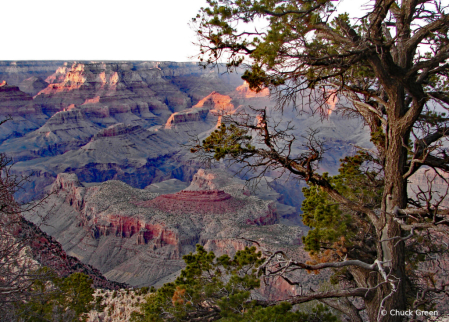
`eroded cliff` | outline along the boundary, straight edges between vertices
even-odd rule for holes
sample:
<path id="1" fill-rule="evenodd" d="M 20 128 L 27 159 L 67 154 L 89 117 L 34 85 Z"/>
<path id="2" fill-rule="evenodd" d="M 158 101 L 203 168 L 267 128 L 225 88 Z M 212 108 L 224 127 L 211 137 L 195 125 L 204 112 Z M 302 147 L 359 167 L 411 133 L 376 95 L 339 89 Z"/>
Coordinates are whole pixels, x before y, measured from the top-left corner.
<path id="1" fill-rule="evenodd" d="M 194 250 L 196 244 L 199 243 L 219 254 L 227 253 L 231 255 L 253 243 L 241 238 L 260 240 L 270 244 L 286 247 L 298 247 L 298 241 L 302 235 L 302 231 L 299 227 L 280 224 L 283 216 L 277 212 L 277 202 L 269 199 L 265 200 L 249 193 L 239 184 L 230 179 L 223 185 L 223 180 L 219 180 L 212 186 L 218 189 L 195 190 L 198 185 L 195 181 L 207 176 L 213 182 L 214 171 L 202 170 L 191 185 L 193 189 L 167 194 L 159 194 L 147 189 L 137 189 L 119 181 L 108 181 L 100 184 L 92 185 L 80 183 L 75 174 L 60 174 L 52 187 L 53 194 L 49 198 L 44 209 L 37 210 L 37 214 L 47 213 L 47 225 L 43 226 L 44 230 L 53 236 L 61 243 L 68 254 L 96 267 L 110 279 L 137 286 L 144 285 L 160 284 L 167 281 L 183 267 L 182 256 Z M 217 179 L 223 176 L 223 172 L 217 171 Z M 295 214 L 297 210 L 290 206 L 290 213 Z M 275 232 L 265 229 L 257 229 L 270 226 Z"/>

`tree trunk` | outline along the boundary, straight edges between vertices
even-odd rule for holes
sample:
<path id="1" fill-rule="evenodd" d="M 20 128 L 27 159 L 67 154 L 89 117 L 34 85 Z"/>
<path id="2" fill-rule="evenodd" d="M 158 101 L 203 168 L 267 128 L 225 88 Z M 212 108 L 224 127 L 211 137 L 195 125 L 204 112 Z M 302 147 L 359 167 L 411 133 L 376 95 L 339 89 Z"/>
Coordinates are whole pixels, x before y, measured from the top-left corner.
<path id="1" fill-rule="evenodd" d="M 399 222 L 395 220 L 394 213 L 395 207 L 404 208 L 407 206 L 407 182 L 403 178 L 407 157 L 407 150 L 402 144 L 408 141 L 408 135 L 403 133 L 403 130 L 393 122 L 387 132 L 387 141 L 385 171 L 385 187 L 381 212 L 381 226 L 376 228 L 381 237 L 380 247 L 383 253 L 378 254 L 378 259 L 384 262 L 385 271 L 388 275 L 388 282 L 383 286 L 379 288 L 371 301 L 367 303 L 367 310 L 371 321 L 400 321 L 402 316 L 390 315 L 390 310 L 406 311 L 406 300 L 405 283 L 406 279 L 405 268 L 405 251 L 404 242 L 399 239 L 401 236 L 401 227 Z M 377 282 L 385 282 L 384 278 L 378 272 L 377 277 Z M 387 311 L 384 315 L 378 313 Z M 393 289 L 393 283 L 396 290 Z"/>

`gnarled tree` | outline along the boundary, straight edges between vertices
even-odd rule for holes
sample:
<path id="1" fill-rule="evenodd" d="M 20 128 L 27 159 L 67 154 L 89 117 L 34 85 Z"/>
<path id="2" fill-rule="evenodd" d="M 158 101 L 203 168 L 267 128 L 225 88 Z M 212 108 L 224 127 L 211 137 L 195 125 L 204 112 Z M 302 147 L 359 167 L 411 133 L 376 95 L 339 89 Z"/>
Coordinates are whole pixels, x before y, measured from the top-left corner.
<path id="1" fill-rule="evenodd" d="M 291 269 L 318 270 L 331 267 L 338 270 L 340 280 L 350 281 L 344 288 L 331 292 L 302 295 L 290 301 L 295 304 L 315 298 L 339 309 L 354 320 L 360 320 L 360 311 L 365 310 L 371 321 L 399 321 L 402 317 L 388 314 L 392 309 L 401 310 L 422 307 L 449 292 L 447 283 L 435 283 L 435 279 L 424 274 L 417 263 L 428 252 L 447 253 L 449 211 L 441 207 L 441 199 L 430 191 L 420 191 L 416 199 L 407 192 L 408 180 L 418 169 L 427 167 L 444 179 L 444 173 L 449 172 L 449 157 L 444 143 L 449 131 L 445 110 L 449 110 L 448 77 L 449 40 L 448 35 L 449 21 L 448 4 L 437 0 L 372 0 L 366 5 L 365 14 L 357 17 L 335 12 L 340 1 L 319 0 L 208 0 L 208 7 L 202 9 L 194 21 L 200 42 L 201 58 L 205 65 L 218 63 L 225 56 L 230 68 L 247 64 L 249 68 L 242 76 L 255 91 L 267 87 L 283 109 L 291 102 L 301 109 L 299 97 L 306 95 L 317 99 L 316 109 L 324 109 L 326 100 L 336 94 L 344 104 L 338 107 L 342 112 L 362 117 L 370 131 L 374 149 L 343 160 L 339 176 L 332 178 L 315 172 L 323 151 L 319 144 L 309 144 L 309 153 L 293 155 L 291 147 L 295 137 L 271 124 L 265 109 L 259 110 L 257 123 L 248 114 L 234 117 L 191 151 L 218 158 L 230 158 L 252 168 L 282 167 L 294 175 L 307 181 L 311 188 L 306 190 L 305 219 L 313 228 L 305 240 L 317 263 L 308 264 L 282 259 L 275 253 L 264 264 L 265 274 L 279 274 Z M 364 307 L 358 307 L 347 299 L 353 297 L 363 299 Z M 313 215 L 319 207 L 321 216 Z"/>

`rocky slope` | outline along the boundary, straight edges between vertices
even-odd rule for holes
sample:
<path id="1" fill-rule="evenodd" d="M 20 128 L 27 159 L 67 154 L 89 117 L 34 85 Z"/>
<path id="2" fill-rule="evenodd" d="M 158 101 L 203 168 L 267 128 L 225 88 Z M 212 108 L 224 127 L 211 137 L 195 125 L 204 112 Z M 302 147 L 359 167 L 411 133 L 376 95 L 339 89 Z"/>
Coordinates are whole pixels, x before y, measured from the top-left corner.
<path id="1" fill-rule="evenodd" d="M 182 191 L 169 194 L 158 194 L 154 186 L 143 190 L 134 188 L 120 181 L 108 181 L 100 184 L 92 185 L 80 183 L 75 174 L 60 174 L 52 187 L 54 194 L 50 196 L 43 209 L 39 209 L 33 218 L 39 218 L 39 214 L 47 214 L 47 224 L 42 228 L 49 234 L 53 236 L 61 243 L 68 254 L 98 268 L 107 278 L 136 286 L 153 285 L 160 285 L 170 280 L 184 265 L 182 256 L 194 250 L 197 243 L 204 245 L 206 249 L 214 251 L 218 254 L 227 253 L 231 255 L 252 243 L 240 238 L 259 240 L 271 245 L 298 248 L 304 230 L 288 222 L 288 218 L 298 214 L 295 208 L 281 205 L 272 199 L 278 199 L 275 193 L 264 200 L 256 195 L 251 195 L 239 181 L 234 181 L 230 178 L 223 180 L 225 173 L 219 170 L 207 171 L 203 170 L 198 173 L 189 187 Z"/>
<path id="2" fill-rule="evenodd" d="M 0 152 L 6 152 L 16 160 L 13 171 L 17 174 L 33 176 L 19 197 L 23 200 L 33 199 L 48 188 L 53 192 L 41 213 L 48 214 L 49 221 L 46 232 L 60 241 L 69 254 L 100 269 L 108 278 L 136 285 L 161 284 L 170 280 L 183 266 L 182 255 L 194 250 L 196 242 L 215 252 L 232 254 L 237 250 L 252 244 L 241 237 L 261 242 L 266 247 L 293 249 L 295 254 L 304 254 L 298 249 L 303 231 L 298 213 L 302 197 L 300 182 L 292 180 L 273 180 L 279 173 L 268 173 L 257 190 L 246 188 L 245 181 L 229 177 L 229 170 L 199 171 L 201 164 L 192 158 L 188 148 L 181 147 L 193 137 L 204 138 L 222 122 L 222 114 L 245 110 L 246 106 L 267 107 L 271 116 L 283 127 L 290 121 L 294 123 L 296 137 L 306 135 L 309 128 L 321 128 L 320 136 L 327 141 L 327 147 L 331 149 L 322 166 L 323 170 L 335 170 L 341 157 L 349 152 L 348 142 L 368 147 L 369 139 L 361 121 L 347 120 L 334 113 L 322 123 L 320 116 L 287 112 L 282 116 L 273 106 L 267 91 L 253 93 L 237 74 L 223 75 L 213 70 L 204 70 L 191 63 L 147 62 L 69 62 L 61 65 L 51 74 L 21 75 L 20 83 L 24 91 L 36 90 L 43 79 L 49 85 L 31 97 L 21 92 L 40 114 L 40 124 L 4 141 L 0 146 Z M 276 292 L 283 288 L 287 295 L 292 290 L 286 285 L 281 285 Z M 301 153 L 300 141 L 293 153 Z"/>
<path id="3" fill-rule="evenodd" d="M 114 282 L 107 279 L 101 274 L 99 270 L 82 262 L 77 258 L 72 256 L 68 256 L 59 243 L 55 239 L 44 232 L 37 226 L 31 222 L 24 219 L 21 220 L 21 228 L 16 233 L 16 238 L 21 238 L 30 249 L 30 256 L 42 266 L 48 267 L 55 271 L 60 277 L 66 277 L 72 273 L 79 272 L 86 274 L 93 280 L 94 287 L 106 289 L 119 289 L 127 286 L 126 284 Z"/>

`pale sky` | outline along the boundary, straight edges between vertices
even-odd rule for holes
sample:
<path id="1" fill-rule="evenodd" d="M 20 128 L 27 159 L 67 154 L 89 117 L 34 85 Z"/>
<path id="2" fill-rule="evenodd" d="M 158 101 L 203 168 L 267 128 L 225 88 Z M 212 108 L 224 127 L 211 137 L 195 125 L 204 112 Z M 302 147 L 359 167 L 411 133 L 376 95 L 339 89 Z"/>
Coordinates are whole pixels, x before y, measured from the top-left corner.
<path id="1" fill-rule="evenodd" d="M 198 54 L 198 48 L 191 43 L 196 40 L 194 32 L 187 24 L 198 12 L 199 8 L 206 5 L 206 0 L 124 0 L 120 1 L 108 0 L 8 0 L 1 3 L 0 19 L 2 31 L 1 35 L 0 60 L 140 60 L 163 61 L 193 61 L 189 57 Z M 366 1 L 354 0 L 345 0 L 340 6 L 340 10 L 359 8 Z"/>
<path id="2" fill-rule="evenodd" d="M 200 7 L 206 5 L 206 0 L 124 0 L 120 1 L 88 0 L 9 0 L 2 1 L 0 14 L 1 28 L 0 60 L 143 60 L 166 61 L 190 61 L 189 57 L 198 53 L 198 49 L 191 43 L 197 38 L 187 23 L 197 14 Z"/>

